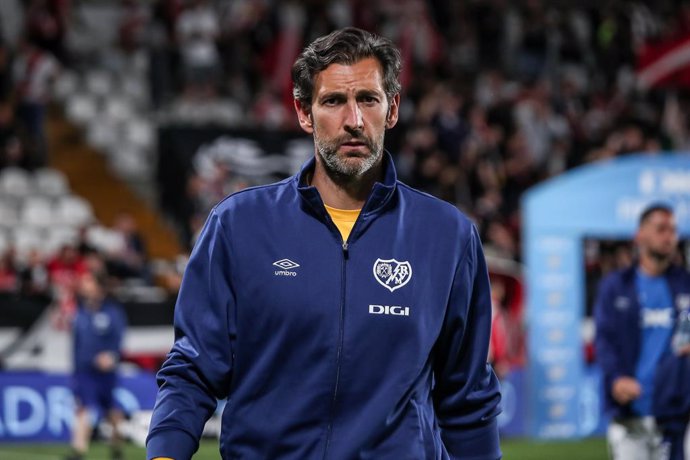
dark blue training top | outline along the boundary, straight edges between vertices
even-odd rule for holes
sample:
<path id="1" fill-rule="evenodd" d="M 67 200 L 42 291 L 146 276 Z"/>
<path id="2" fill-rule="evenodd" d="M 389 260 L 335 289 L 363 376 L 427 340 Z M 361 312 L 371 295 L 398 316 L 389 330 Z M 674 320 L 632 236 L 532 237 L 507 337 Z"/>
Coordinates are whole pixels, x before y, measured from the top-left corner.
<path id="1" fill-rule="evenodd" d="M 596 358 L 603 371 L 606 410 L 613 417 L 631 417 L 640 415 L 635 409 L 634 404 L 620 405 L 613 399 L 611 392 L 613 381 L 620 376 L 635 377 L 642 350 L 642 331 L 641 324 L 644 319 L 638 295 L 636 267 L 631 267 L 625 270 L 613 272 L 603 279 L 600 284 L 594 309 L 596 328 Z M 678 310 L 686 305 L 690 298 L 690 274 L 678 267 L 671 267 L 662 275 L 670 289 L 672 304 L 671 320 L 675 324 Z M 670 365 L 661 375 L 657 369 L 655 373 L 654 381 L 663 381 L 665 375 L 673 370 Z M 671 350 L 666 341 L 664 354 L 657 359 L 663 360 L 666 355 L 671 355 Z M 651 409 L 652 415 L 668 409 L 661 407 Z M 653 385 L 655 391 L 665 391 L 664 385 Z M 653 400 L 656 396 L 652 394 L 652 406 L 656 405 Z M 683 389 L 683 393 L 690 395 L 690 391 Z M 655 321 L 660 322 L 661 312 Z"/>
<path id="2" fill-rule="evenodd" d="M 74 360 L 75 372 L 79 373 L 90 372 L 100 372 L 94 365 L 94 359 L 97 354 L 103 351 L 109 351 L 115 353 L 119 358 L 123 336 L 126 328 L 126 317 L 120 304 L 111 300 L 105 300 L 100 309 L 92 310 L 79 303 L 73 325 L 74 347 Z"/>
<path id="3" fill-rule="evenodd" d="M 193 251 L 183 279 L 175 312 L 176 341 L 158 376 L 160 388 L 147 443 L 147 458 L 161 456 L 184 460 L 192 457 L 206 420 L 216 408 L 216 398 L 227 398 L 220 442 L 223 459 L 309 460 L 318 459 L 348 460 L 366 458 L 381 460 L 500 459 L 497 423 L 500 396 L 498 380 L 486 362 L 491 322 L 491 302 L 487 270 L 476 228 L 456 207 L 398 183 L 390 155 L 386 155 L 385 181 L 375 185 L 346 243 L 330 218 L 315 187 L 306 184 L 305 175 L 315 168 L 313 159 L 295 176 L 276 184 L 244 190 L 223 200 L 211 213 Z"/>

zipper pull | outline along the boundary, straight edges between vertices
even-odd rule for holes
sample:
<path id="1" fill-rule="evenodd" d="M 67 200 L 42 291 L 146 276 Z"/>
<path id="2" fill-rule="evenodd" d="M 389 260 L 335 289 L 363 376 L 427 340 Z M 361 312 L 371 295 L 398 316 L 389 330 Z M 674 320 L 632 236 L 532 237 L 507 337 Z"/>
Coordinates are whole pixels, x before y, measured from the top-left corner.
<path id="1" fill-rule="evenodd" d="M 342 245 L 344 258 L 347 260 L 349 255 L 348 244 L 346 240 Z"/>

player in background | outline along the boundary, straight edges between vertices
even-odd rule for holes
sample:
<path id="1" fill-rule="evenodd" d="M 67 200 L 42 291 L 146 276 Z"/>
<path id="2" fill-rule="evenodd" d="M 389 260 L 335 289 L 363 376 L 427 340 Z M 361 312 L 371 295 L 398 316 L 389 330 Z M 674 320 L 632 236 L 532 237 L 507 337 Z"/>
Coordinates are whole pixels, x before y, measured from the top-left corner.
<path id="1" fill-rule="evenodd" d="M 672 385 L 680 385 L 680 393 L 690 394 L 690 382 L 667 382 L 666 377 L 669 373 L 678 374 L 679 369 L 673 367 L 660 369 L 658 364 L 670 356 L 686 356 L 690 351 L 689 346 L 671 347 L 678 320 L 690 306 L 690 275 L 682 268 L 673 264 L 678 244 L 678 237 L 673 210 L 665 204 L 653 203 L 641 213 L 635 241 L 639 256 L 632 266 L 610 274 L 601 281 L 594 309 L 596 326 L 596 357 L 603 371 L 606 407 L 611 419 L 607 434 L 610 457 L 615 460 L 653 460 L 682 459 L 682 435 L 679 442 L 655 417 L 658 413 L 670 409 L 663 407 L 661 393 Z M 681 406 L 665 398 L 673 411 Z"/>
<path id="2" fill-rule="evenodd" d="M 117 381 L 117 368 L 120 360 L 122 341 L 126 326 L 126 319 L 122 306 L 108 297 L 104 276 L 88 271 L 78 279 L 78 306 L 73 325 L 74 366 L 73 385 L 76 407 L 72 438 L 72 451 L 65 460 L 81 460 L 86 455 L 95 423 L 103 415 L 107 416 L 111 425 L 111 459 L 116 460 L 122 459 L 120 424 L 123 419 L 123 412 L 116 407 L 113 394 Z"/>

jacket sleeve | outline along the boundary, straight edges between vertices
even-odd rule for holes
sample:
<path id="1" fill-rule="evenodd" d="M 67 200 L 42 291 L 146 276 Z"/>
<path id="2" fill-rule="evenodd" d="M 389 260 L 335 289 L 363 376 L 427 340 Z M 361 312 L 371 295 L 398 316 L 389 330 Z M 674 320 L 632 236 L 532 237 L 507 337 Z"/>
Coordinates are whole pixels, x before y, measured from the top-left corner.
<path id="1" fill-rule="evenodd" d="M 107 349 L 115 354 L 119 358 L 121 357 L 124 338 L 127 326 L 127 318 L 122 305 L 116 304 L 113 312 L 114 332 L 112 342 Z"/>
<path id="2" fill-rule="evenodd" d="M 501 458 L 497 419 L 500 409 L 499 405 L 501 397 L 498 380 L 487 361 L 492 316 L 489 277 L 477 229 L 473 226 L 460 263 L 457 267 L 441 334 L 436 345 L 434 403 L 444 445 L 452 459 L 473 460 L 493 460 Z"/>
<path id="3" fill-rule="evenodd" d="M 618 330 L 621 326 L 620 322 L 615 320 L 614 302 L 615 292 L 613 275 L 603 279 L 599 287 L 594 307 L 594 314 L 596 330 L 595 341 L 595 357 L 602 369 L 605 381 L 606 392 L 610 392 L 612 382 L 617 378 L 626 374 L 623 366 L 617 338 L 618 334 Z"/>
<path id="4" fill-rule="evenodd" d="M 229 388 L 233 364 L 234 314 L 234 293 L 231 286 L 228 236 L 214 208 L 209 217 L 192 253 L 184 275 L 174 313 L 175 339 L 173 347 L 157 376 L 159 390 L 153 413 L 147 441 L 147 458 L 168 457 L 178 460 L 189 460 L 197 449 L 205 423 L 217 407 L 217 400 L 226 397 Z"/>

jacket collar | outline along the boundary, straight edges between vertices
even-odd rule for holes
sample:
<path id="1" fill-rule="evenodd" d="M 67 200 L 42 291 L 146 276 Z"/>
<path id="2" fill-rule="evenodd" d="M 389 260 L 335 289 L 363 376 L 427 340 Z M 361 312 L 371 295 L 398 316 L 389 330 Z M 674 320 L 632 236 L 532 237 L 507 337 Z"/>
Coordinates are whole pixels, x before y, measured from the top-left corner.
<path id="1" fill-rule="evenodd" d="M 365 217 L 371 214 L 379 212 L 385 205 L 389 203 L 395 191 L 397 182 L 397 175 L 392 158 L 389 152 L 384 151 L 383 158 L 384 176 L 382 182 L 376 181 L 362 210 L 361 215 Z M 312 209 L 322 216 L 326 213 L 324 205 L 316 187 L 309 185 L 308 180 L 315 168 L 315 158 L 313 157 L 303 165 L 300 171 L 294 178 L 294 182 L 300 195 L 309 203 Z"/>
<path id="2" fill-rule="evenodd" d="M 631 265 L 623 269 L 622 274 L 623 278 L 629 281 L 634 280 L 637 275 L 639 268 L 639 260 L 635 260 Z M 683 273 L 683 269 L 673 264 L 668 265 L 670 266 L 660 275 L 671 281 L 675 281 L 677 277 Z"/>

